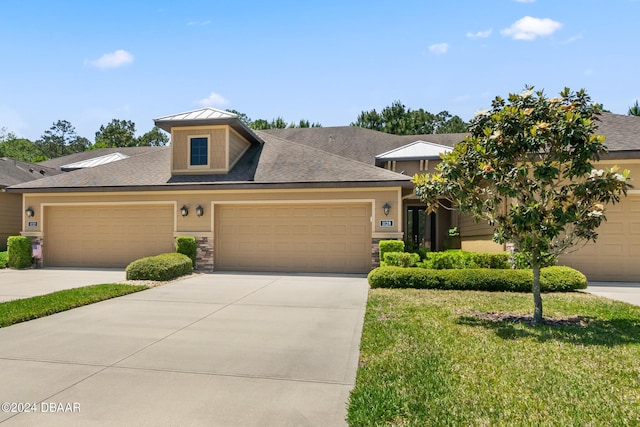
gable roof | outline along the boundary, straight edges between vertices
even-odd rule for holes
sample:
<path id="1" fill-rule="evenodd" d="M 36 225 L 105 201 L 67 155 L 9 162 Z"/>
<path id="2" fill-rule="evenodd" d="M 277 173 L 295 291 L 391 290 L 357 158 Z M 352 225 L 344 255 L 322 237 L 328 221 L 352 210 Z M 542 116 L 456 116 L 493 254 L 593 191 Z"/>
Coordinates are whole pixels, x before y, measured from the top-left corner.
<path id="1" fill-rule="evenodd" d="M 47 176 L 55 175 L 61 173 L 58 170 L 31 163 L 19 161 L 11 158 L 0 158 L 0 188 L 3 188 L 18 184 L 43 178 Z"/>
<path id="2" fill-rule="evenodd" d="M 421 140 L 418 140 L 406 145 L 376 156 L 376 160 L 386 161 L 391 160 L 419 160 L 426 159 L 428 160 L 440 158 L 440 154 L 452 151 L 452 147 L 438 144 Z"/>
<path id="3" fill-rule="evenodd" d="M 215 125 L 228 125 L 245 138 L 252 143 L 261 143 L 263 142 L 258 135 L 243 122 L 237 114 L 208 107 L 200 109 L 184 112 L 161 117 L 154 119 L 155 126 L 170 133 L 172 127 L 194 126 Z"/>

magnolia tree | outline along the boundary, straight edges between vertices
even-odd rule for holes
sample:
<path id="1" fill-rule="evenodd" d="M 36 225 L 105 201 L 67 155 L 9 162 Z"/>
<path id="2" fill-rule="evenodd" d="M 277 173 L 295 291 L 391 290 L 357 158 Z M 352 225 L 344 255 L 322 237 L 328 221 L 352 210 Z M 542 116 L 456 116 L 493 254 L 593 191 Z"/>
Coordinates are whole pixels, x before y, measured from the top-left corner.
<path id="1" fill-rule="evenodd" d="M 432 212 L 444 198 L 449 199 L 459 211 L 472 214 L 476 220 L 485 220 L 495 226 L 494 241 L 499 243 L 512 242 L 530 263 L 533 271 L 534 325 L 542 322 L 542 300 L 540 292 L 540 269 L 558 256 L 579 244 L 597 240 L 596 230 L 605 219 L 605 206 L 609 203 L 617 203 L 630 186 L 629 170 L 619 171 L 617 167 L 596 170 L 593 164 L 605 152 L 604 137 L 596 134 L 599 108 L 583 90 L 575 93 L 566 88 L 556 97 L 548 99 L 542 91 L 534 92 L 533 87 L 528 87 L 521 94 L 509 94 L 508 100 L 496 96 L 490 110 L 478 112 L 469 125 L 470 135 L 449 153 L 444 154 L 437 174 L 414 175 L 415 192 Z"/>

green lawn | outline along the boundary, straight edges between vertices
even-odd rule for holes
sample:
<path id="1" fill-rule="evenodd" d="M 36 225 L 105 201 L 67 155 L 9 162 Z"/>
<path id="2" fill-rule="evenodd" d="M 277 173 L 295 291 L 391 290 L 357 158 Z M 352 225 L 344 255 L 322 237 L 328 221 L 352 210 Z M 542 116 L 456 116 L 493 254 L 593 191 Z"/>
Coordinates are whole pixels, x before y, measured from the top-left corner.
<path id="1" fill-rule="evenodd" d="M 34 319 L 112 298 L 143 290 L 148 288 L 147 286 L 112 284 L 102 284 L 59 291 L 49 294 L 0 303 L 0 327 L 4 327 L 17 323 Z"/>
<path id="2" fill-rule="evenodd" d="M 479 319 L 478 313 L 502 313 L 530 315 L 533 307 L 532 296 L 528 294 L 463 291 L 376 289 L 370 291 L 361 345 L 360 363 L 355 387 L 350 396 L 348 419 L 350 425 L 443 426 L 605 426 L 640 425 L 640 308 L 580 293 L 544 294 L 545 317 L 566 318 L 579 315 L 574 325 L 533 327 L 526 323 Z"/>

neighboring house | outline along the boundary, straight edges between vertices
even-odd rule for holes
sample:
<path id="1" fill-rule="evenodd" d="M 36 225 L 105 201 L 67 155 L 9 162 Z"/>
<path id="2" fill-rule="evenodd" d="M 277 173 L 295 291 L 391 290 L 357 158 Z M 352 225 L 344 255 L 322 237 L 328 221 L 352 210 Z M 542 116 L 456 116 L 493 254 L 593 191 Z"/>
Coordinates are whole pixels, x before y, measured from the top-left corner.
<path id="1" fill-rule="evenodd" d="M 37 164 L 33 164 L 20 161 L 9 158 L 0 158 L 0 251 L 7 247 L 7 237 L 14 235 L 19 235 L 23 228 L 22 217 L 23 208 L 21 195 L 12 193 L 4 192 L 7 187 L 29 181 L 40 179 L 44 177 L 59 174 L 60 171 Z"/>
<path id="2" fill-rule="evenodd" d="M 11 187 L 10 193 L 23 193 L 23 206 L 36 212 L 33 221 L 23 216 L 22 233 L 43 244 L 44 266 L 122 267 L 136 258 L 173 250 L 175 236 L 192 235 L 199 241 L 198 264 L 201 269 L 263 271 L 336 272 L 365 273 L 378 263 L 377 244 L 381 239 L 405 239 L 409 245 L 445 250 L 449 227 L 459 226 L 463 249 L 493 251 L 505 249 L 491 241 L 492 229 L 444 207 L 430 216 L 413 193 L 412 174 L 433 171 L 439 160 L 439 153 L 449 149 L 466 135 L 462 134 L 400 136 L 354 127 L 251 130 L 232 113 L 207 108 L 155 119 L 155 125 L 171 133 L 172 146 L 98 150 L 51 160 L 42 164 L 71 172 Z M 635 189 L 626 201 L 608 211 L 609 222 L 602 229 L 600 242 L 563 259 L 584 271 L 593 279 L 628 280 L 639 276 L 637 263 L 640 241 L 640 197 Z M 603 113 L 601 129 L 612 152 L 602 163 L 614 161 L 640 175 L 640 119 Z"/>

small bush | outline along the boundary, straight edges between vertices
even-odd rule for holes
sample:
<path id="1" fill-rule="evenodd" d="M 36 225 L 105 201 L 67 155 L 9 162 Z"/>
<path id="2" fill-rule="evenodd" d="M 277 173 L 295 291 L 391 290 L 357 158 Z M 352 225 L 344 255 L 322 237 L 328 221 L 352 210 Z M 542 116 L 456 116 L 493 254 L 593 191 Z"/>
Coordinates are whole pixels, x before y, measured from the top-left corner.
<path id="1" fill-rule="evenodd" d="M 0 252 L 0 268 L 7 268 L 8 254 L 5 250 L 4 252 Z"/>
<path id="2" fill-rule="evenodd" d="M 532 270 L 490 269 L 457 269 L 441 270 L 394 267 L 378 267 L 369 273 L 368 280 L 372 288 L 407 288 L 430 289 L 465 290 L 523 292 L 531 292 L 533 280 Z M 586 277 L 578 271 L 568 267 L 555 266 L 543 268 L 541 272 L 541 291 L 546 292 L 563 292 L 586 288 L 587 284 Z"/>
<path id="3" fill-rule="evenodd" d="M 398 252 L 386 252 L 384 255 L 384 261 L 385 265 L 389 266 L 408 267 L 414 267 L 419 260 L 420 260 L 420 256 L 416 253 Z"/>
<path id="4" fill-rule="evenodd" d="M 176 253 L 166 253 L 160 255 L 143 258 L 132 262 L 126 268 L 126 276 L 127 280 L 144 280 L 165 281 L 173 279 L 183 275 L 192 273 L 193 269 L 192 261 L 187 255 Z"/>
<path id="5" fill-rule="evenodd" d="M 384 262 L 384 254 L 388 252 L 405 252 L 405 245 L 403 241 L 399 240 L 383 240 L 379 242 L 379 252 L 380 260 Z"/>
<path id="6" fill-rule="evenodd" d="M 176 253 L 187 255 L 192 261 L 193 268 L 195 268 L 197 259 L 197 243 L 195 238 L 191 236 L 180 236 L 176 238 Z"/>
<path id="7" fill-rule="evenodd" d="M 7 265 L 10 267 L 18 269 L 23 269 L 31 266 L 33 262 L 32 257 L 32 251 L 31 240 L 29 237 L 21 236 L 8 236 Z"/>

